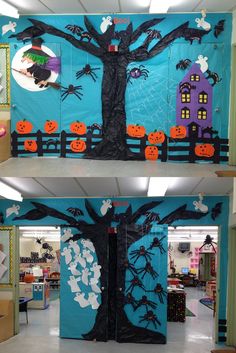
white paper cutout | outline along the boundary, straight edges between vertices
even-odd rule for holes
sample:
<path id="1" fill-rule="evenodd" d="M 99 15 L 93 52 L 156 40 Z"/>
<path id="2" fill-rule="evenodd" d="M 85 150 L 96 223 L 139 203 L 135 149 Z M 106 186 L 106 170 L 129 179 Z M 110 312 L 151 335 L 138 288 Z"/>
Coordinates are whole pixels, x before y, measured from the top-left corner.
<path id="1" fill-rule="evenodd" d="M 19 215 L 20 206 L 18 205 L 13 204 L 11 207 L 6 209 L 6 218 L 7 218 L 13 214 L 18 215 Z"/>
<path id="2" fill-rule="evenodd" d="M 197 23 L 197 27 L 200 28 L 204 29 L 205 31 L 209 31 L 211 28 L 211 24 L 209 22 L 205 21 L 206 15 L 206 11 L 204 10 L 201 11 L 202 17 L 203 18 L 196 18 L 195 21 Z"/>
<path id="3" fill-rule="evenodd" d="M 7 268 L 3 263 L 3 262 L 7 256 L 5 253 L 0 250 L 0 279 L 3 278 L 4 275 L 7 270 Z"/>
<path id="4" fill-rule="evenodd" d="M 76 255 L 74 259 L 74 261 L 78 263 L 84 268 L 86 267 L 86 261 L 81 255 L 81 254 L 77 255 Z"/>
<path id="5" fill-rule="evenodd" d="M 95 252 L 95 248 L 93 244 L 90 240 L 86 239 L 88 240 L 82 239 L 81 242 L 84 248 L 88 248 L 91 252 Z"/>
<path id="6" fill-rule="evenodd" d="M 9 31 L 15 32 L 16 31 L 15 27 L 17 26 L 16 22 L 9 21 L 9 23 L 2 26 L 2 36 L 6 34 Z"/>
<path id="7" fill-rule="evenodd" d="M 68 240 L 73 237 L 73 233 L 72 235 L 71 229 L 64 229 L 63 231 L 63 235 L 61 236 L 61 240 L 62 242 L 66 242 Z"/>
<path id="8" fill-rule="evenodd" d="M 68 265 L 72 260 L 71 249 L 64 247 L 62 252 L 61 253 L 62 256 L 65 256 L 65 263 Z"/>
<path id="9" fill-rule="evenodd" d="M 87 287 L 89 283 L 88 277 L 91 273 L 88 268 L 86 268 L 82 270 L 82 281 Z"/>
<path id="10" fill-rule="evenodd" d="M 2 264 L 5 259 L 7 255 L 5 253 L 0 250 L 0 264 Z"/>
<path id="11" fill-rule="evenodd" d="M 69 248 L 74 250 L 75 255 L 79 255 L 80 253 L 80 248 L 77 242 L 77 241 L 70 240 L 69 243 Z"/>
<path id="12" fill-rule="evenodd" d="M 78 269 L 77 271 L 77 263 L 75 262 L 71 262 L 70 265 L 69 269 L 74 276 L 78 276 L 82 274 L 81 273 Z"/>
<path id="13" fill-rule="evenodd" d="M 200 65 L 200 69 L 202 72 L 203 73 L 207 72 L 208 68 L 208 62 L 207 64 L 208 57 L 203 57 L 203 55 L 199 55 L 198 58 L 199 59 L 194 62 Z"/>
<path id="14" fill-rule="evenodd" d="M 112 208 L 112 201 L 109 199 L 105 200 L 102 201 L 103 204 L 100 209 L 100 210 L 101 213 L 104 217 L 108 211 L 108 209 Z"/>
<path id="15" fill-rule="evenodd" d="M 88 295 L 88 300 L 92 308 L 92 309 L 97 310 L 100 305 L 97 300 L 98 296 L 99 295 L 94 294 L 96 293 L 90 292 Z"/>
<path id="16" fill-rule="evenodd" d="M 94 259 L 90 252 L 90 250 L 83 250 L 82 253 L 83 253 L 83 257 L 85 258 L 88 263 L 92 263 Z"/>
<path id="17" fill-rule="evenodd" d="M 75 295 L 74 300 L 78 302 L 80 304 L 81 308 L 84 308 L 90 305 L 90 302 L 84 298 L 85 294 L 86 293 L 76 293 L 76 297 Z"/>
<path id="18" fill-rule="evenodd" d="M 97 262 L 94 262 L 91 268 L 90 267 L 90 271 L 94 272 L 94 278 L 99 279 L 101 276 L 101 270 L 100 272 L 101 268 L 101 265 L 98 265 Z"/>
<path id="19" fill-rule="evenodd" d="M 70 280 L 66 282 L 70 285 L 71 289 L 71 291 L 72 293 L 77 292 L 81 292 L 81 290 L 78 284 L 78 283 L 81 279 L 81 277 L 78 277 L 77 280 L 74 276 L 70 276 Z"/>
<path id="20" fill-rule="evenodd" d="M 108 17 L 103 17 L 102 20 L 102 24 L 101 22 L 100 29 L 103 34 L 104 33 L 107 31 L 108 27 L 112 25 L 112 17 L 110 16 L 106 16 Z"/>
<path id="21" fill-rule="evenodd" d="M 97 293 L 101 293 L 102 292 L 100 288 L 97 284 L 98 284 L 98 279 L 94 278 L 92 278 L 89 283 L 93 292 Z"/>
<path id="22" fill-rule="evenodd" d="M 208 211 L 208 206 L 204 204 L 203 203 L 203 194 L 201 193 L 199 193 L 199 201 L 194 201 L 193 204 L 195 206 L 195 210 L 198 210 L 203 213 L 207 213 Z"/>

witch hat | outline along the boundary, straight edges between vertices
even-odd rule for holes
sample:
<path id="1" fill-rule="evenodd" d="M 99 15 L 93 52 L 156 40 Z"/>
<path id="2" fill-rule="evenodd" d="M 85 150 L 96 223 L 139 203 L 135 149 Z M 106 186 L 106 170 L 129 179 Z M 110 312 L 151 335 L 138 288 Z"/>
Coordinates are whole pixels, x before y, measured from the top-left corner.
<path id="1" fill-rule="evenodd" d="M 32 47 L 24 52 L 23 55 L 23 57 L 27 57 L 38 64 L 42 65 L 47 63 L 50 57 L 47 53 L 43 51 L 41 47 L 43 42 L 43 39 L 41 38 L 35 38 L 33 39 L 32 40 Z"/>

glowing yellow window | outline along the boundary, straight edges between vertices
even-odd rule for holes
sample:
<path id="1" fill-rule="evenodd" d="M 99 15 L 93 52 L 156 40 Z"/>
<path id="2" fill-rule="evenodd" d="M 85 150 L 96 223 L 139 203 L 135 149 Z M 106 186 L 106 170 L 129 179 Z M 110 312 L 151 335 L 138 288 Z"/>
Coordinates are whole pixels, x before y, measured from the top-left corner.
<path id="1" fill-rule="evenodd" d="M 207 118 L 207 111 L 206 110 L 202 110 L 202 109 L 198 111 L 198 119 L 201 120 L 206 120 Z"/>
<path id="2" fill-rule="evenodd" d="M 181 98 L 182 103 L 190 103 L 191 99 L 191 97 L 190 93 L 182 93 Z"/>
<path id="3" fill-rule="evenodd" d="M 181 118 L 184 119 L 190 119 L 190 110 L 185 108 L 183 110 L 182 108 L 181 114 Z"/>
<path id="4" fill-rule="evenodd" d="M 208 102 L 208 95 L 205 93 L 203 92 L 199 94 L 199 103 L 207 104 Z"/>
<path id="5" fill-rule="evenodd" d="M 200 80 L 200 76 L 195 74 L 194 74 L 190 76 L 190 81 L 195 81 L 199 82 Z"/>

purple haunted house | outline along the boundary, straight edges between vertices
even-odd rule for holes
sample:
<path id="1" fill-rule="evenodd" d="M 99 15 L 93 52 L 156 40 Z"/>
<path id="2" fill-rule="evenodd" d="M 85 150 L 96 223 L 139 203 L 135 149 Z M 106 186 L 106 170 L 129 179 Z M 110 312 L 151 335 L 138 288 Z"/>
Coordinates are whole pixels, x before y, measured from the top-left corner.
<path id="1" fill-rule="evenodd" d="M 194 64 L 190 69 L 183 79 L 179 84 L 177 90 L 177 105 L 176 109 L 177 117 L 176 119 L 177 125 L 184 125 L 187 129 L 187 136 L 196 138 L 204 136 L 204 132 L 211 130 L 212 124 L 212 102 L 213 88 L 205 77 L 203 73 L 202 73 L 198 64 Z"/>

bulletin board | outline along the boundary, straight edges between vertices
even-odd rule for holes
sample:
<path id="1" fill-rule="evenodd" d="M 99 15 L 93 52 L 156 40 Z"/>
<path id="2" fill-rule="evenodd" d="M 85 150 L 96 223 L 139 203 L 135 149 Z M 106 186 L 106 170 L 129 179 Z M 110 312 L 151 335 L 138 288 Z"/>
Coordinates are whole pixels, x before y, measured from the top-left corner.
<path id="1" fill-rule="evenodd" d="M 13 228 L 11 227 L 0 227 L 0 288 L 3 287 L 11 287 L 12 285 L 12 278 L 13 270 L 12 272 L 13 260 Z"/>
<path id="2" fill-rule="evenodd" d="M 0 108 L 10 108 L 10 46 L 7 44 L 0 44 Z"/>

